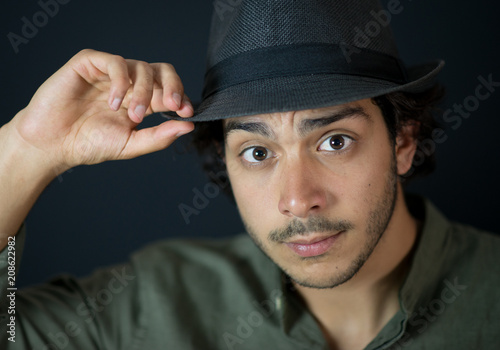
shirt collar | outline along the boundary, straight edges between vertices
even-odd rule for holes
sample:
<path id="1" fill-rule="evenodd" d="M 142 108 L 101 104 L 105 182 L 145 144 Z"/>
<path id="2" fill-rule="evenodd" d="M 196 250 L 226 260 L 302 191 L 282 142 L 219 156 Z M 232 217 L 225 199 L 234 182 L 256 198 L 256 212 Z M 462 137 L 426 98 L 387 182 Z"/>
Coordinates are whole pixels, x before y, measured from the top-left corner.
<path id="1" fill-rule="evenodd" d="M 446 251 L 451 249 L 451 242 L 449 234 L 451 225 L 441 212 L 428 200 L 412 196 L 409 196 L 407 200 L 411 211 L 416 216 L 423 216 L 423 226 L 414 250 L 414 254 L 409 272 L 403 285 L 400 291 L 400 300 L 403 311 L 408 315 L 412 314 L 419 305 L 427 305 L 431 298 L 433 293 L 441 282 L 441 277 L 448 264 Z"/>

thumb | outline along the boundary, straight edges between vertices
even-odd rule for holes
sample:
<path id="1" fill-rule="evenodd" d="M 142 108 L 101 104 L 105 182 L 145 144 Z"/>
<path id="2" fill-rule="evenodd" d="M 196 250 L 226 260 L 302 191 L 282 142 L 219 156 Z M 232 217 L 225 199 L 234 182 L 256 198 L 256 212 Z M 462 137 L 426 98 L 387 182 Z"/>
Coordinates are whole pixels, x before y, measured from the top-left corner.
<path id="1" fill-rule="evenodd" d="M 170 120 L 156 126 L 139 130 L 133 130 L 127 143 L 120 156 L 121 159 L 129 159 L 161 150 L 166 148 L 177 139 L 177 138 L 190 132 L 194 129 L 194 124 L 191 122 Z"/>

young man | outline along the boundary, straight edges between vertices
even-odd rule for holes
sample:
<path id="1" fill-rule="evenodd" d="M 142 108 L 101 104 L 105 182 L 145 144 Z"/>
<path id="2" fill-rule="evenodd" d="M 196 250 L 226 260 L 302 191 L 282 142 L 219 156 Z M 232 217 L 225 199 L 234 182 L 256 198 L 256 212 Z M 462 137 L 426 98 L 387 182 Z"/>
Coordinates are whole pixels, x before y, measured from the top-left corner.
<path id="1" fill-rule="evenodd" d="M 496 349 L 499 343 L 495 290 L 499 268 L 494 261 L 500 243 L 497 237 L 448 222 L 427 200 L 404 196 L 403 184 L 409 177 L 428 170 L 433 162 L 415 163 L 416 141 L 431 137 L 434 126 L 430 112 L 442 93 L 432 82 L 444 63 L 438 61 L 406 69 L 400 62 L 389 29 L 379 24 L 378 33 L 360 45 L 355 30 L 386 14 L 376 2 L 320 1 L 273 2 L 243 1 L 222 19 L 214 16 L 203 102 L 194 110 L 173 67 L 167 64 L 149 64 L 90 50 L 81 51 L 41 86 L 28 106 L 0 129 L 1 185 L 2 290 L 7 293 L 1 311 L 6 329 L 2 334 L 10 348 L 49 349 L 165 349 L 424 349 Z M 217 242 L 162 242 L 136 253 L 129 264 L 101 270 L 81 281 L 65 276 L 46 285 L 18 292 L 8 286 L 14 280 L 15 259 L 19 259 L 24 238 L 23 220 L 43 189 L 57 175 L 76 165 L 131 158 L 168 147 L 176 138 L 193 130 L 193 122 L 200 122 L 194 141 L 209 156 L 209 167 L 226 173 L 248 235 Z M 169 110 L 173 119 L 153 128 L 135 130 L 147 114 Z"/>

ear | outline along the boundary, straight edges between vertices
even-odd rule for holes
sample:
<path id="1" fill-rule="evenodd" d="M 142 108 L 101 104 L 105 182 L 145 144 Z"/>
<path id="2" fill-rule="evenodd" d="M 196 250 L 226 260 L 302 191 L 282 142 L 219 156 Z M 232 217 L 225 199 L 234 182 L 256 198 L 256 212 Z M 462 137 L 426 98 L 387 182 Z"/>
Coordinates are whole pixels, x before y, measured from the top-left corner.
<path id="1" fill-rule="evenodd" d="M 403 125 L 397 135 L 396 139 L 395 152 L 397 164 L 397 171 L 398 175 L 403 175 L 407 173 L 411 168 L 414 156 L 417 149 L 417 140 L 416 136 L 418 133 L 420 126 L 418 122 L 410 122 L 410 123 Z"/>

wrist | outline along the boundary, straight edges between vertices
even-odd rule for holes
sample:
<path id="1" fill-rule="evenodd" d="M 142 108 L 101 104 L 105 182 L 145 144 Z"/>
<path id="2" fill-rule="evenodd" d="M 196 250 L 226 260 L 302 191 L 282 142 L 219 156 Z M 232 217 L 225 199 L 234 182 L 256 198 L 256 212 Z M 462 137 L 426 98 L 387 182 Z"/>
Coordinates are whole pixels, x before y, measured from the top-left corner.
<path id="1" fill-rule="evenodd" d="M 0 156 L 2 167 L 1 171 L 3 176 L 7 175 L 10 177 L 15 176 L 19 176 L 25 181 L 45 187 L 58 175 L 69 169 L 69 167 L 57 164 L 47 153 L 26 142 L 19 133 L 12 119 L 10 122 L 0 127 Z"/>
<path id="2" fill-rule="evenodd" d="M 48 161 L 41 151 L 25 142 L 20 135 L 16 133 L 14 125 L 12 121 L 0 128 L 0 241 L 0 246 L 4 245 L 8 236 L 14 235 L 18 230 L 33 205 L 46 186 L 50 183 L 57 174 L 54 167 Z"/>

